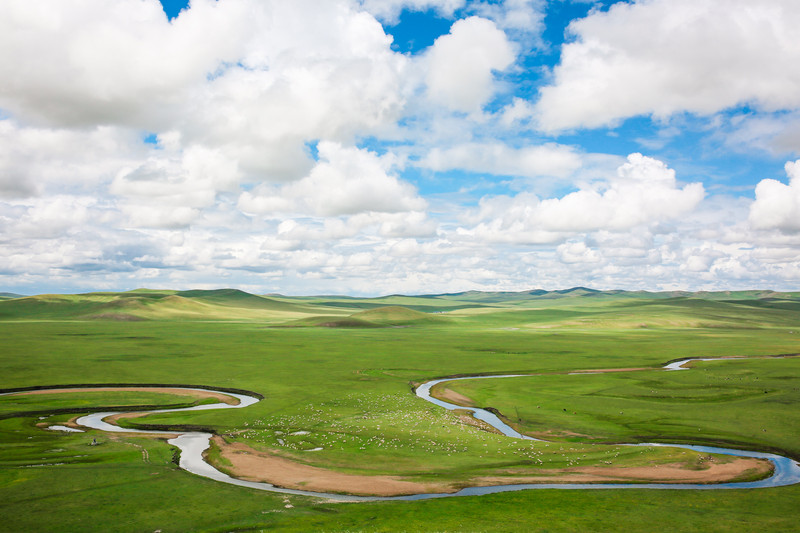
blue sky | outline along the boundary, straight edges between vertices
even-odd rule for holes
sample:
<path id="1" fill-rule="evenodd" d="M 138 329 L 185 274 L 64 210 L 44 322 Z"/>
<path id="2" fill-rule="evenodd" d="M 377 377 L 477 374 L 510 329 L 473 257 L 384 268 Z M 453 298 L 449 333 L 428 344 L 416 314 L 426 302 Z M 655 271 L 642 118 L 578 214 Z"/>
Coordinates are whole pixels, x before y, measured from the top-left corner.
<path id="1" fill-rule="evenodd" d="M 800 6 L 794 0 L 654 0 L 625 2 L 580 0 L 280 0 L 104 1 L 13 0 L 0 9 L 0 184 L 0 291 L 26 294 L 131 289 L 236 287 L 256 293 L 371 295 L 588 286 L 600 289 L 660 290 L 797 289 L 800 273 L 800 77 L 792 66 L 800 62 Z"/>

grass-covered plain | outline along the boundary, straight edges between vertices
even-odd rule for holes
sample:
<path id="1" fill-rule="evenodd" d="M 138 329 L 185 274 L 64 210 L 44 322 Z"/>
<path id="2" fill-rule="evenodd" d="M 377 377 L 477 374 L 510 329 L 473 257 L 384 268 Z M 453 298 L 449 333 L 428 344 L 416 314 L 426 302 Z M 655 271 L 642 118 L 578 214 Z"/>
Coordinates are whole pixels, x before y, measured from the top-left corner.
<path id="1" fill-rule="evenodd" d="M 1 388 L 88 383 L 167 383 L 248 389 L 266 397 L 248 409 L 154 415 L 146 423 L 208 426 L 227 440 L 346 473 L 400 474 L 419 481 L 446 480 L 455 484 L 503 470 L 594 464 L 610 457 L 620 465 L 675 461 L 674 450 L 635 451 L 589 444 L 594 441 L 681 440 L 783 449 L 797 457 L 799 359 L 769 359 L 700 363 L 693 371 L 568 376 L 556 373 L 598 368 L 655 367 L 675 358 L 800 353 L 800 305 L 796 295 L 767 293 L 692 295 L 574 292 L 535 294 L 474 294 L 369 299 L 259 297 L 235 291 L 135 291 L 131 293 L 38 297 L 0 301 Z M 535 491 L 421 502 L 334 504 L 222 485 L 178 470 L 165 441 L 98 433 L 61 434 L 36 425 L 63 423 L 74 415 L 1 416 L 60 409 L 86 406 L 175 404 L 187 398 L 69 393 L 0 401 L 0 530 L 228 531 L 269 529 L 354 530 L 651 530 L 654 522 L 676 531 L 790 530 L 796 527 L 800 490 L 796 487 L 747 491 Z M 553 375 L 459 384 L 460 391 L 482 405 L 495 407 L 532 433 L 550 430 L 558 442 L 526 445 L 475 428 L 410 394 L 413 383 L 450 374 L 550 373 Z"/>

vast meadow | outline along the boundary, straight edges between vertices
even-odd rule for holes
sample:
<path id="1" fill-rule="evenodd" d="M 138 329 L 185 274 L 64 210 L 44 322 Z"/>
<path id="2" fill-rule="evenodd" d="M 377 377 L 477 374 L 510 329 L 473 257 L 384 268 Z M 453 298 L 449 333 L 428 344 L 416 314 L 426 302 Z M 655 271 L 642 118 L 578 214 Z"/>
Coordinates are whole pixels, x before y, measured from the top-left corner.
<path id="1" fill-rule="evenodd" d="M 249 391 L 264 398 L 248 408 L 158 414 L 121 421 L 122 425 L 207 430 L 217 435 L 207 459 L 224 472 L 238 473 L 227 452 L 233 449 L 331 474 L 309 480 L 283 479 L 282 485 L 314 489 L 314 483 L 329 483 L 328 492 L 368 494 L 362 485 L 347 483 L 369 477 L 451 492 L 493 478 L 558 477 L 559 471 L 604 465 L 622 469 L 678 465 L 690 472 L 706 469 L 709 455 L 666 447 L 626 448 L 619 443 L 654 442 L 704 444 L 775 452 L 800 460 L 800 413 L 800 345 L 800 295 L 793 293 L 655 293 L 599 292 L 580 289 L 560 292 L 470 293 L 418 297 L 396 296 L 373 298 L 255 296 L 238 291 L 144 291 L 0 299 L 0 388 L 6 390 L 85 385 L 177 385 Z M 77 389 L 31 395 L 13 394 L 0 397 L 0 531 L 415 531 L 597 531 L 669 529 L 675 531 L 787 531 L 799 529 L 800 486 L 723 490 L 532 490 L 417 501 L 338 503 L 318 498 L 273 493 L 229 485 L 196 476 L 177 467 L 176 451 L 163 437 L 49 430 L 48 426 L 69 424 L 80 413 L 118 409 L 137 410 L 190 405 L 212 401 L 167 391 L 83 391 Z M 548 442 L 519 441 L 485 429 L 461 412 L 446 411 L 413 395 L 416 385 L 440 377 L 523 373 L 525 377 L 451 382 L 434 394 L 456 395 L 466 404 L 492 408 L 517 429 Z M 694 362 L 690 371 L 661 371 L 668 361 L 689 357 L 741 359 Z M 579 372 L 611 369 L 626 371 L 588 374 Z"/>

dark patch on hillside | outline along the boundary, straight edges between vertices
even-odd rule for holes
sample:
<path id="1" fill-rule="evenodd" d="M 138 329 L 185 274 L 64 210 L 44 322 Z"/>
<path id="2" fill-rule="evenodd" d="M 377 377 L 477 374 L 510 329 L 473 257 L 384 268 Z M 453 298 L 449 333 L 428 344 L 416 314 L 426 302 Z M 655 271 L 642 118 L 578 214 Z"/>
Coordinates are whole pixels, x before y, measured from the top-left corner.
<path id="1" fill-rule="evenodd" d="M 371 301 L 360 301 L 355 299 L 348 301 L 322 300 L 314 303 L 316 305 L 340 309 L 366 310 L 375 309 L 386 307 L 386 303 Z M 463 303 L 465 304 L 445 305 L 404 304 L 403 307 L 424 313 L 447 312 L 470 308 L 485 308 L 491 306 L 477 303 Z M 434 299 L 439 298 L 436 296 L 414 296 L 415 299 Z"/>
<path id="2" fill-rule="evenodd" d="M 215 290 L 191 290 L 178 292 L 177 295 L 183 298 L 192 299 L 229 307 L 272 310 L 292 310 L 296 309 L 296 305 L 292 303 L 282 302 L 269 298 L 252 294 L 236 289 L 219 289 Z"/>
<path id="3" fill-rule="evenodd" d="M 318 327 L 341 328 L 403 327 L 447 322 L 447 319 L 401 306 L 383 306 L 377 308 L 361 311 L 345 317 L 339 317 L 321 316 L 301 319 L 284 324 L 283 327 Z"/>

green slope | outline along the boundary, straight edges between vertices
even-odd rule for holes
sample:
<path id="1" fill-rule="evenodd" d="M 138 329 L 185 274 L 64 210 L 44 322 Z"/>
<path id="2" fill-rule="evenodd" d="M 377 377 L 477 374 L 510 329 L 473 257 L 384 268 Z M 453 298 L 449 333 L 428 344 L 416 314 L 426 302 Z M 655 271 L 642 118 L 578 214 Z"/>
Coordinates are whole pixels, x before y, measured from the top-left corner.
<path id="1" fill-rule="evenodd" d="M 176 294 L 181 297 L 229 307 L 259 309 L 282 310 L 296 310 L 298 306 L 295 304 L 282 302 L 265 297 L 259 296 L 235 289 L 219 289 L 217 290 L 197 290 L 181 291 Z"/>
<path id="2" fill-rule="evenodd" d="M 444 321 L 443 318 L 400 306 L 388 306 L 364 311 L 354 314 L 351 318 L 367 321 L 376 324 L 387 326 L 395 326 L 421 324 L 431 324 Z"/>

